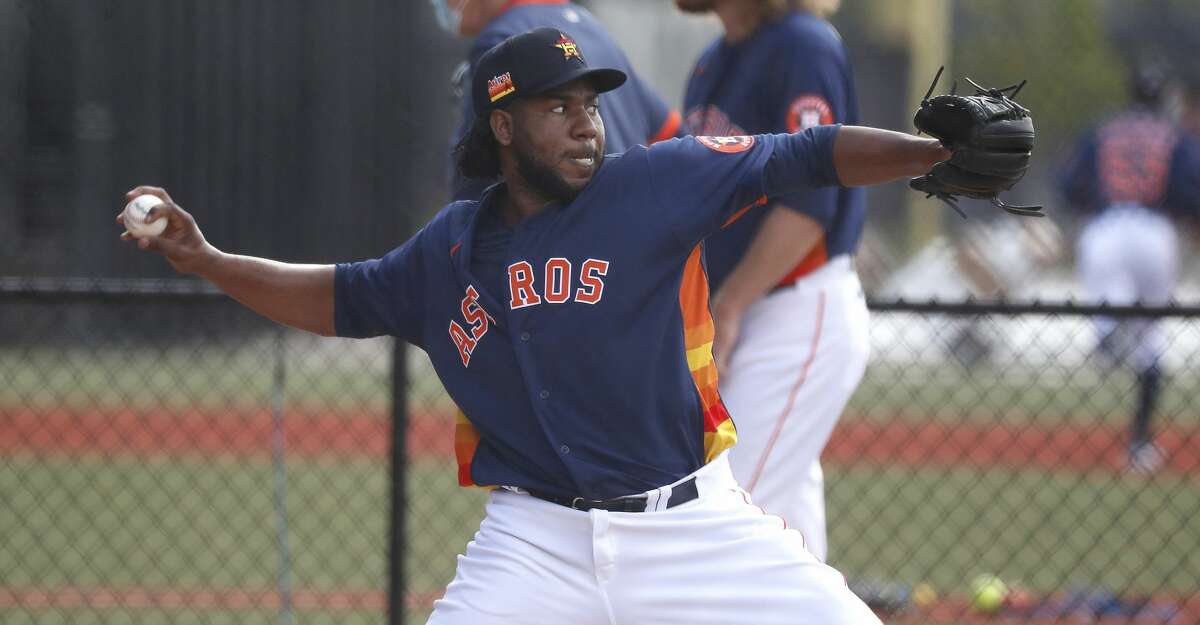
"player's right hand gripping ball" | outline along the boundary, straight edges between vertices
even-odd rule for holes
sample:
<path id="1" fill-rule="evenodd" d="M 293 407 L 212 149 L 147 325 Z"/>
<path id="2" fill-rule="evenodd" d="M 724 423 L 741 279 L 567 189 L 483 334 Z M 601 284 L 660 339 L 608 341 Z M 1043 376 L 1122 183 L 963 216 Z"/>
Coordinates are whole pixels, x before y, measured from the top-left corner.
<path id="1" fill-rule="evenodd" d="M 909 181 L 912 188 L 944 201 L 965 217 L 957 205 L 958 196 L 987 200 L 1010 213 L 1027 216 L 1043 216 L 1040 206 L 1015 206 L 1006 204 L 998 198 L 998 193 L 1009 189 L 1022 179 L 1028 169 L 1035 135 L 1030 111 L 1012 99 L 1025 83 L 1000 89 L 986 89 L 967 79 L 976 90 L 975 96 L 961 96 L 954 93 L 930 97 L 942 73 L 940 68 L 913 120 L 917 129 L 939 139 L 953 154 L 949 160 L 936 164 L 930 172 Z"/>

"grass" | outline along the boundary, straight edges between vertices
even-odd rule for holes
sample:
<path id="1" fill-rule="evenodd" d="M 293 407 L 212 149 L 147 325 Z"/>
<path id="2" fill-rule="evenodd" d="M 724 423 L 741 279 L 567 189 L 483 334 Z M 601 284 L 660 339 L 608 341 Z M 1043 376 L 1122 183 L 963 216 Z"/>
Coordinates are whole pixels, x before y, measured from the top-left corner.
<path id="1" fill-rule="evenodd" d="M 1044 592 L 1093 585 L 1138 594 L 1162 591 L 1190 594 L 1198 591 L 1196 580 L 1200 578 L 1200 526 L 1193 521 L 1200 513 L 1200 485 L 1191 476 L 1154 478 L 989 469 L 911 470 L 840 467 L 826 471 L 831 563 L 850 577 L 916 582 L 924 579 L 943 591 L 966 593 L 966 581 L 981 573 L 992 573 Z"/>
<path id="2" fill-rule="evenodd" d="M 965 592 L 966 580 L 986 571 L 1046 592 L 1078 585 L 1098 585 L 1131 592 L 1171 591 L 1191 594 L 1200 575 L 1200 526 L 1189 521 L 1200 514 L 1200 485 L 1190 478 L 1113 478 L 1102 475 L 1059 475 L 1033 471 L 828 468 L 831 562 L 849 577 L 930 582 L 942 592 Z M 273 589 L 279 568 L 275 514 L 271 503 L 271 463 L 212 459 L 38 458 L 9 455 L 0 464 L 0 550 L 5 586 L 23 588 L 92 587 L 190 590 L 216 588 Z M 289 461 L 287 506 L 294 587 L 317 591 L 382 590 L 386 587 L 387 468 L 371 462 L 341 461 Z M 413 465 L 408 482 L 408 537 L 405 563 L 411 592 L 427 595 L 441 590 L 453 574 L 454 559 L 477 528 L 485 493 L 457 488 L 449 462 L 424 461 Z M 0 609 L 0 623 L 193 622 L 190 610 L 114 609 Z M 261 610 L 225 611 L 203 610 L 204 623 L 261 622 Z M 338 613 L 337 622 L 379 622 L 380 614 Z M 325 622 L 320 612 L 306 610 L 300 622 Z M 424 608 L 412 610 L 413 622 L 423 622 Z"/>
<path id="3" fill-rule="evenodd" d="M 905 363 L 872 362 L 847 409 L 847 413 L 876 421 L 912 420 L 978 424 L 1001 423 L 1009 425 L 1035 423 L 1047 426 L 1058 424 L 1104 424 L 1124 426 L 1132 415 L 1136 398 L 1136 380 L 1131 372 L 1122 370 L 1108 372 L 1089 365 L 1078 368 L 1051 367 L 1035 370 L 1014 366 L 983 365 L 970 369 L 952 364 L 932 365 Z M 1177 425 L 1200 426 L 1200 408 L 1192 401 L 1200 390 L 1200 377 L 1195 370 L 1175 371 L 1165 386 L 1158 410 L 1159 418 Z"/>
<path id="4" fill-rule="evenodd" d="M 188 460 L 174 459 L 42 458 L 7 456 L 0 463 L 0 561 L 5 562 L 1 587 L 53 589 L 65 587 L 168 590 L 237 589 L 255 591 L 275 589 L 280 563 L 276 517 L 272 501 L 272 468 L 269 462 L 224 459 Z M 288 461 L 287 511 L 293 587 L 313 591 L 383 591 L 386 587 L 388 485 L 386 467 L 371 462 L 341 461 Z M 478 525 L 485 493 L 463 491 L 454 484 L 453 469 L 436 462 L 414 464 L 409 475 L 409 528 L 405 563 L 412 593 L 438 593 L 453 574 L 454 554 L 461 551 Z M 95 622 L 92 613 L 104 613 L 103 623 L 120 622 L 121 607 L 101 610 L 53 609 L 27 611 L 0 607 L 0 622 Z M 188 609 L 172 610 L 136 609 L 138 623 L 154 623 L 153 614 L 168 611 L 185 620 Z M 250 616 L 244 613 L 227 622 L 262 622 Z"/>
<path id="5" fill-rule="evenodd" d="M 124 408 L 174 410 L 269 407 L 276 385 L 276 344 L 269 338 L 235 345 L 183 346 L 165 350 L 135 350 L 119 345 L 66 350 L 46 348 L 0 350 L 0 406 L 19 405 L 43 410 Z M 1065 367 L 1050 363 L 1036 367 L 1014 362 L 966 368 L 953 363 L 896 362 L 879 359 L 872 361 L 847 413 L 878 421 L 905 419 L 989 423 L 1104 423 L 1122 426 L 1128 421 L 1136 394 L 1134 377 L 1126 371 L 1106 372 L 1093 366 Z M 387 414 L 391 399 L 389 340 L 354 341 L 319 339 L 290 332 L 283 348 L 284 379 L 283 394 L 289 405 L 343 412 Z M 1200 425 L 1200 410 L 1191 400 L 1200 390 L 1200 371 L 1179 368 L 1169 379 L 1158 410 L 1164 422 L 1193 426 Z M 417 409 L 443 411 L 452 406 L 424 354 L 414 349 L 409 352 L 409 402 Z"/>
<path id="6" fill-rule="evenodd" d="M 74 458 L 40 459 L 17 456 L 4 459 L 0 473 L 0 492 L 10 504 L 0 516 L 0 560 L 20 565 L 6 568 L 5 583 L 12 586 L 84 586 L 174 588 L 274 588 L 279 567 L 271 465 L 268 461 Z M 318 589 L 381 588 L 385 568 L 387 484 L 385 468 L 373 463 L 343 461 L 288 463 L 287 512 L 296 586 Z"/>
<path id="7" fill-rule="evenodd" d="M 965 592 L 966 579 L 987 571 L 1047 592 L 1077 585 L 1102 585 L 1115 590 L 1195 592 L 1200 573 L 1200 525 L 1187 521 L 1200 515 L 1200 486 L 1192 476 L 1154 478 L 1013 470 L 864 468 L 827 466 L 831 563 L 853 578 L 932 582 L 941 592 Z M 273 589 L 280 569 L 270 460 L 223 457 L 36 457 L 18 454 L 0 457 L 0 588 L 115 587 L 183 590 L 220 588 Z M 0 407 L 22 406 L 45 410 L 115 408 L 218 411 L 234 407 L 269 407 L 275 391 L 275 344 L 270 336 L 237 344 L 196 343 L 165 350 L 136 349 L 117 344 L 65 350 L 43 347 L 0 349 Z M 1131 408 L 1133 377 L 1090 367 L 991 365 L 970 369 L 947 363 L 898 363 L 883 358 L 874 360 L 848 412 L 868 419 L 958 422 L 1125 425 Z M 316 459 L 287 460 L 287 517 L 295 588 L 382 591 L 386 587 L 388 468 L 375 459 Z M 451 459 L 415 459 L 406 480 L 408 525 L 404 564 L 410 592 L 427 597 L 440 591 L 453 575 L 455 559 L 477 527 L 486 493 L 458 488 Z M 385 417 L 390 401 L 390 342 L 321 340 L 289 333 L 283 345 L 286 380 L 282 389 L 286 404 Z M 272 610 L 72 608 L 18 609 L 0 607 L 0 623 L 207 623 L 260 623 L 276 618 Z M 1196 370 L 1176 369 L 1162 401 L 1162 420 L 1187 425 L 1200 424 L 1200 411 L 1191 400 L 1200 384 Z M 450 405 L 423 354 L 411 351 L 409 400 L 416 410 Z M 383 615 L 371 610 L 329 612 L 310 610 L 299 613 L 296 623 L 380 623 Z M 409 622 L 424 622 L 429 610 L 418 606 L 409 611 Z"/>
<path id="8" fill-rule="evenodd" d="M 117 343 L 66 348 L 44 347 L 0 349 L 0 407 L 16 405 L 45 410 L 69 409 L 82 410 L 122 408 L 174 410 L 269 406 L 277 389 L 278 368 L 282 363 L 283 395 L 289 404 L 337 411 L 386 413 L 391 403 L 391 340 L 385 339 L 358 341 L 318 338 L 291 331 L 281 348 L 271 337 L 232 344 L 184 344 L 165 349 L 137 348 Z M 410 397 L 416 405 L 445 404 L 445 395 L 423 352 L 410 348 Z"/>
<path id="9" fill-rule="evenodd" d="M 144 625 L 161 623 L 175 625 L 256 625 L 281 622 L 280 616 L 276 610 L 251 609 L 234 611 L 228 610 L 212 610 L 197 612 L 169 609 L 142 609 L 135 611 L 84 609 L 53 609 L 7 613 L 0 608 L 0 621 L 7 625 Z M 340 611 L 334 612 L 314 610 L 295 614 L 292 622 L 298 625 L 312 625 L 336 623 L 340 625 L 362 625 L 383 623 L 385 619 L 376 611 Z M 420 623 L 425 621 L 413 619 L 407 622 Z"/>

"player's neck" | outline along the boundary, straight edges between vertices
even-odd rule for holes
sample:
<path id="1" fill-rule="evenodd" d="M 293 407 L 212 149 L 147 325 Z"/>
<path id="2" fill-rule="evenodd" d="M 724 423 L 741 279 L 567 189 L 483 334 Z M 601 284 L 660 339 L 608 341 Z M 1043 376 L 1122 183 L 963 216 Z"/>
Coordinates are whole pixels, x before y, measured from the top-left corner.
<path id="1" fill-rule="evenodd" d="M 747 38 L 754 33 L 767 17 L 765 10 L 752 3 L 718 3 L 715 9 L 716 14 L 723 24 L 725 35 L 725 40 L 730 43 L 737 43 Z"/>
<path id="2" fill-rule="evenodd" d="M 542 212 L 553 201 L 536 189 L 526 183 L 518 176 L 506 176 L 505 192 L 500 199 L 498 215 L 507 226 L 512 227 L 533 216 Z"/>

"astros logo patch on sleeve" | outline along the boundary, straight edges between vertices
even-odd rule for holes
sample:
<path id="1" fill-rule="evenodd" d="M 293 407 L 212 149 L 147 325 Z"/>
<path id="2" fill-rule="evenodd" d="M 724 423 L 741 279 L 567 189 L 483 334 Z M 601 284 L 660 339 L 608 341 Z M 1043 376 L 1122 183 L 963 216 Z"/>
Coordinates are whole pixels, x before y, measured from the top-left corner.
<path id="1" fill-rule="evenodd" d="M 832 124 L 834 120 L 832 109 L 826 100 L 818 95 L 806 94 L 800 96 L 793 101 L 789 107 L 787 118 L 787 128 L 790 133 L 796 133 L 816 126 Z"/>
<path id="2" fill-rule="evenodd" d="M 755 138 L 752 136 L 733 136 L 725 137 L 697 136 L 697 141 L 714 151 L 730 154 L 743 152 L 750 149 L 755 144 Z"/>

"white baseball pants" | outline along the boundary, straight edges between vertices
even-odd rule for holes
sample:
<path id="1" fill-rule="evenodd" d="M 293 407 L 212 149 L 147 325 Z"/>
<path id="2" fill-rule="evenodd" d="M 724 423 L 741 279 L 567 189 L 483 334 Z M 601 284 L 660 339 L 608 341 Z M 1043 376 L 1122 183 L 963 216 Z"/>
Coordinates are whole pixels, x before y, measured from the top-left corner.
<path id="1" fill-rule="evenodd" d="M 842 576 L 806 551 L 799 533 L 785 529 L 782 521 L 754 506 L 734 480 L 725 454 L 695 473 L 699 498 L 666 510 L 632 513 L 575 510 L 512 491 L 496 490 L 491 495 L 480 530 L 458 561 L 456 576 L 434 608 L 428 625 L 737 625 L 821 625 L 862 624 L 879 625 L 879 620 L 847 587 Z M 652 501 L 667 501 L 666 493 L 651 491 Z"/>
<path id="2" fill-rule="evenodd" d="M 1179 258 L 1177 235 L 1172 221 L 1161 212 L 1135 205 L 1117 205 L 1108 208 L 1086 226 L 1081 233 L 1077 251 L 1080 277 L 1091 299 L 1098 303 L 1128 305 L 1137 302 L 1153 305 L 1167 304 L 1178 278 Z M 1132 344 L 1127 346 L 1134 366 L 1141 371 L 1155 364 L 1165 350 L 1165 340 L 1157 323 L 1146 319 L 1127 319 L 1121 322 L 1109 317 L 1097 317 L 1094 322 L 1101 337 L 1111 333 L 1123 324 Z"/>
<path id="3" fill-rule="evenodd" d="M 803 534 L 808 550 L 822 562 L 828 558 L 823 473 L 819 458 L 843 409 L 864 375 L 869 353 L 868 313 L 860 282 L 848 256 L 838 256 L 794 285 L 764 296 L 747 311 L 728 370 L 720 372 L 719 390 L 737 428 L 738 442 L 729 452 L 734 475 L 763 509 L 784 519 Z"/>

